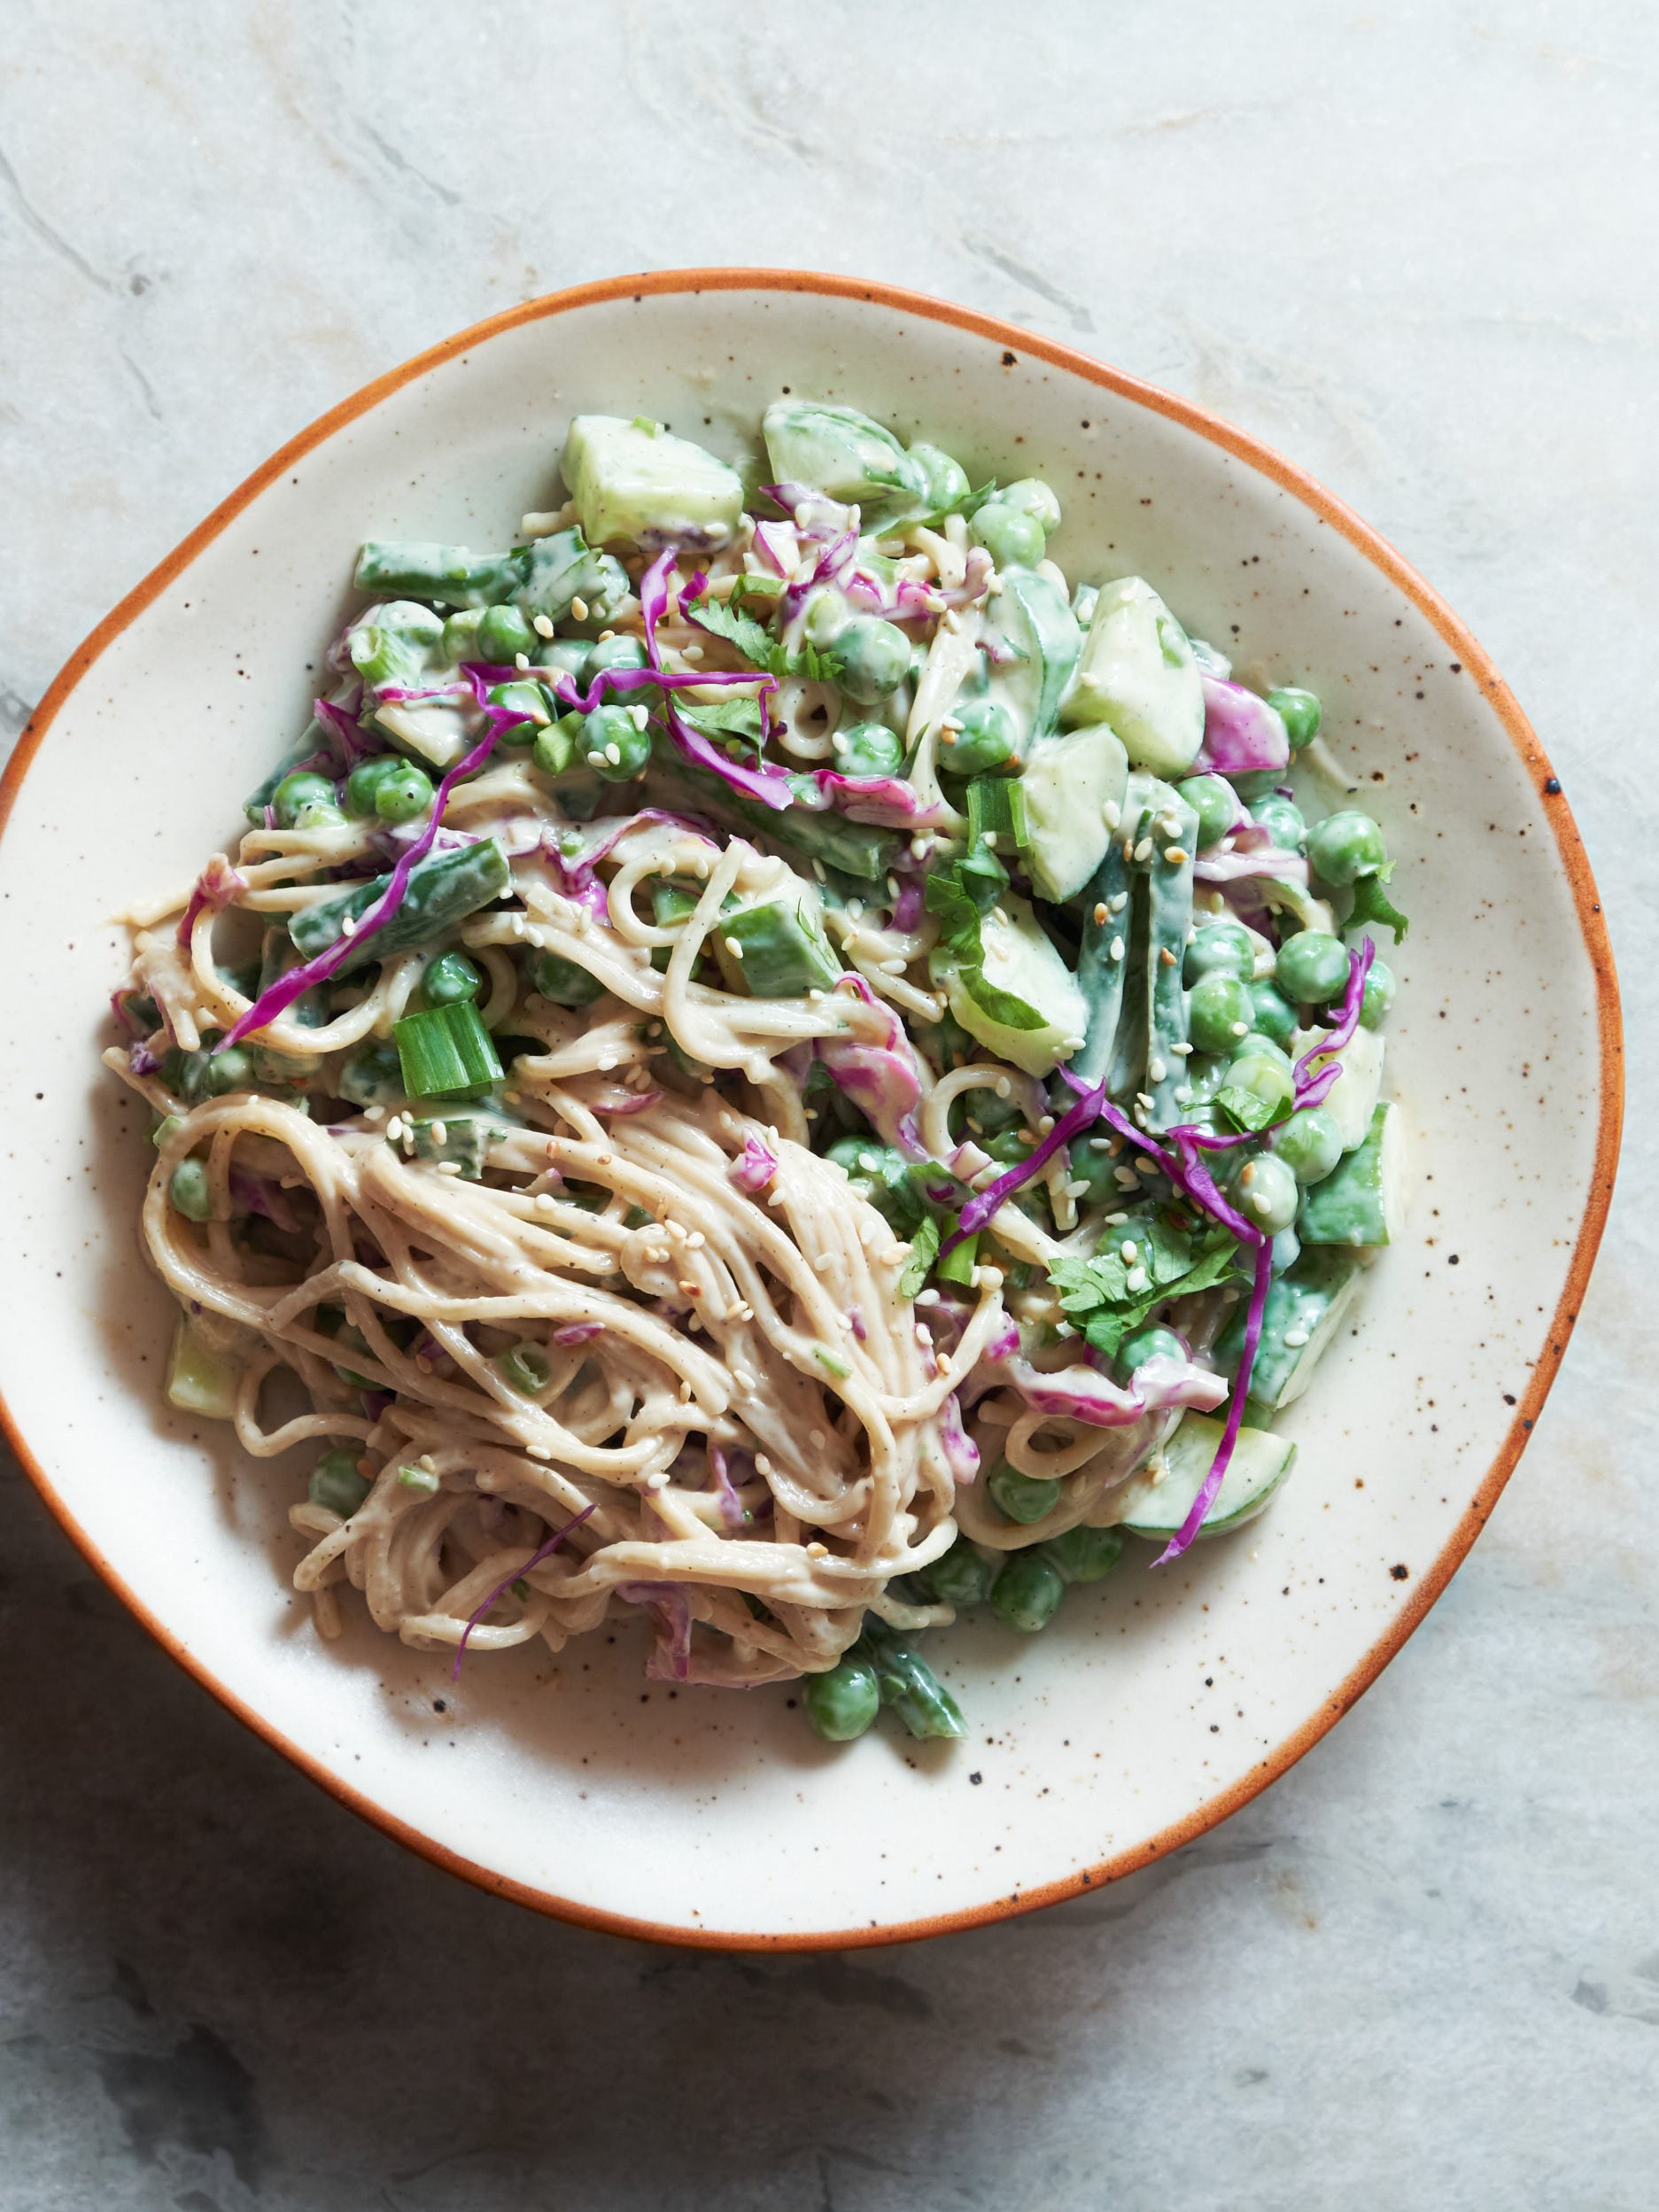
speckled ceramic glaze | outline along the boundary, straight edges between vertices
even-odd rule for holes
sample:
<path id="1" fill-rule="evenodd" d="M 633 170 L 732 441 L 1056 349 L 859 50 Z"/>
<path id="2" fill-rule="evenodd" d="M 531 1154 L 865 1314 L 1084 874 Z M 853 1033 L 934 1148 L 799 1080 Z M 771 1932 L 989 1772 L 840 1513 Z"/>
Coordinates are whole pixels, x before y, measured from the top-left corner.
<path id="1" fill-rule="evenodd" d="M 0 928 L 15 1045 L 4 1062 L 0 1376 L 8 1429 L 49 1502 L 97 1568 L 198 1678 L 349 1805 L 487 1887 L 591 1923 L 704 1944 L 846 1944 L 929 1932 L 1047 1901 L 1140 1866 L 1223 1816 L 1298 1757 L 1370 1681 L 1442 1588 L 1503 1485 L 1558 1362 L 1605 1214 L 1616 1142 L 1618 1024 L 1613 974 L 1591 879 L 1547 761 L 1476 643 L 1380 540 L 1293 469 L 1193 408 L 1027 334 L 929 301 L 836 279 L 725 271 L 625 280 L 539 301 L 471 331 L 368 388 L 272 460 L 110 617 L 58 679 L 4 785 Z M 1035 1640 L 977 1622 L 929 1646 L 973 1720 L 965 1743 L 918 1746 L 882 1730 L 845 1751 L 817 1744 L 782 1692 L 675 1691 L 641 1680 L 642 1636 L 477 1661 L 453 1688 L 446 1657 L 410 1652 L 353 1617 L 340 1645 L 322 1647 L 289 1587 L 299 1458 L 259 1464 L 157 1403 L 170 1306 L 140 1257 L 134 1215 L 147 1162 L 141 1108 L 98 1067 L 108 990 L 124 966 L 117 911 L 189 881 L 205 852 L 235 838 L 241 798 L 302 726 L 320 652 L 346 609 L 353 554 L 365 535 L 504 540 L 523 509 L 550 506 L 565 422 L 579 409 L 648 413 L 735 457 L 779 390 L 849 402 L 959 454 L 975 477 L 1044 476 L 1066 507 L 1054 555 L 1077 578 L 1141 572 L 1250 679 L 1306 682 L 1325 700 L 1329 741 L 1400 858 L 1393 892 L 1414 918 L 1390 1039 L 1391 1081 L 1410 1131 L 1415 1184 L 1407 1233 L 1374 1270 L 1354 1323 L 1289 1420 L 1299 1463 L 1267 1518 L 1153 1575 L 1141 1549 Z"/>

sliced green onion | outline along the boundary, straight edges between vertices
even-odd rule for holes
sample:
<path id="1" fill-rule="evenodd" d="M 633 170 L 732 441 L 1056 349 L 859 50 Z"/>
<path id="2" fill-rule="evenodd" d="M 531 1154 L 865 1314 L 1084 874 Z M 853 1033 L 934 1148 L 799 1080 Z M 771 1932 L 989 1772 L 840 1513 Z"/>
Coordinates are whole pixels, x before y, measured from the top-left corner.
<path id="1" fill-rule="evenodd" d="M 940 1280 L 969 1286 L 972 1282 L 980 1236 L 976 1232 L 958 1243 L 937 1262 L 935 1272 Z"/>
<path id="2" fill-rule="evenodd" d="M 547 1354 L 539 1346 L 531 1341 L 523 1341 L 499 1355 L 496 1363 L 504 1378 L 514 1390 L 527 1396 L 533 1396 L 545 1389 L 551 1379 L 552 1369 Z"/>
<path id="3" fill-rule="evenodd" d="M 411 1491 L 428 1496 L 435 1494 L 440 1486 L 439 1479 L 435 1473 L 417 1465 L 404 1465 L 399 1469 L 398 1479 L 400 1486 Z"/>
<path id="4" fill-rule="evenodd" d="M 405 1090 L 410 1098 L 473 1095 L 502 1079 L 503 1071 L 491 1038 L 473 1002 L 462 999 L 405 1016 L 392 1026 Z"/>
<path id="5" fill-rule="evenodd" d="M 1016 848 L 1026 845 L 1028 836 L 1025 796 L 1022 784 L 1015 778 L 988 776 L 975 779 L 967 787 L 970 850 L 981 846 L 988 833 L 996 840 L 995 850 L 1006 841 Z"/>

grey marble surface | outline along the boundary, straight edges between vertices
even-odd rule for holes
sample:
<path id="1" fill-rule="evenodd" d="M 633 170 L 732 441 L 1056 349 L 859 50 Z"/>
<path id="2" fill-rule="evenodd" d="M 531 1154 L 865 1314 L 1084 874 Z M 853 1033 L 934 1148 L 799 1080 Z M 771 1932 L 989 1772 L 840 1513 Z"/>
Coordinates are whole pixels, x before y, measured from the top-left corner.
<path id="1" fill-rule="evenodd" d="M 1644 4 L 1399 0 L 1361 15 L 1306 0 L 1153 9 L 1073 0 L 1014 12 L 976 4 L 541 6 L 9 0 L 0 72 L 0 422 L 8 559 L 0 567 L 0 704 L 9 736 L 91 622 L 275 444 L 367 377 L 461 324 L 541 290 L 621 269 L 709 261 L 801 262 L 913 283 L 1059 335 L 1208 404 L 1291 452 L 1373 520 L 1438 585 L 1498 657 L 1555 757 L 1593 855 L 1624 962 L 1635 1119 L 1612 1230 L 1567 1370 L 1492 1525 L 1427 1626 L 1337 1734 L 1223 1830 L 1108 1894 L 982 1933 L 886 1953 L 764 1961 L 657 1952 L 544 1923 L 449 1882 L 337 1810 L 189 1685 L 96 1583 L 9 1468 L 0 1575 L 0 2204 L 32 2208 L 454 2212 L 547 2205 L 872 2212 L 908 2206 L 1531 2208 L 1643 2212 L 1659 2197 L 1659 1577 L 1652 1539 L 1655 1146 L 1640 1110 L 1655 1067 L 1652 643 L 1656 577 L 1655 17 Z"/>

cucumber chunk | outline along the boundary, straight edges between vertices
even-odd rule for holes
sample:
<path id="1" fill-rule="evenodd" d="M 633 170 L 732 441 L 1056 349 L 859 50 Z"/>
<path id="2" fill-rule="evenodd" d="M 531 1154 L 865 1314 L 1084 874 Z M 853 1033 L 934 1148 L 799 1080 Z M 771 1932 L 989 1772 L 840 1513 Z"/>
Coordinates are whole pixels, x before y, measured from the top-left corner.
<path id="1" fill-rule="evenodd" d="M 1187 637 L 1158 594 L 1142 578 L 1130 577 L 1101 587 L 1066 710 L 1072 723 L 1107 721 L 1121 739 L 1133 763 L 1170 778 L 1184 774 L 1196 758 L 1204 739 L 1205 707 L 1199 671 Z"/>
<path id="2" fill-rule="evenodd" d="M 802 997 L 810 990 L 833 990 L 842 970 L 815 913 L 804 899 L 795 902 L 780 900 L 741 907 L 722 916 L 711 940 L 716 957 L 730 987 L 766 997 Z"/>
<path id="3" fill-rule="evenodd" d="M 1133 1477 L 1118 1495 L 1123 1511 L 1120 1525 L 1132 1534 L 1163 1543 L 1179 1533 L 1214 1459 L 1224 1432 L 1222 1421 L 1188 1411 L 1162 1450 L 1163 1479 L 1153 1480 L 1155 1464 Z M 1229 1464 L 1199 1533 L 1204 1538 L 1235 1530 L 1260 1515 L 1285 1478 L 1296 1455 L 1296 1445 L 1273 1433 L 1246 1426 L 1240 1429 Z"/>
<path id="4" fill-rule="evenodd" d="M 1037 570 L 1010 568 L 1001 571 L 1002 591 L 990 603 L 981 636 L 988 658 L 988 696 L 1007 707 L 1014 723 L 1017 755 L 1022 758 L 1057 726 L 1061 702 L 1076 669 L 1084 640 L 1064 590 Z"/>
<path id="5" fill-rule="evenodd" d="M 178 1409 L 207 1419 L 229 1420 L 234 1417 L 236 1393 L 244 1362 L 236 1348 L 217 1342 L 218 1331 L 210 1331 L 181 1310 L 176 1322 L 169 1354 L 165 1388 L 168 1402 Z"/>
<path id="6" fill-rule="evenodd" d="M 843 503 L 858 503 L 867 522 L 924 512 L 928 497 L 928 477 L 924 464 L 906 453 L 893 433 L 857 409 L 779 399 L 768 407 L 763 419 L 763 437 L 776 480 L 802 485 Z"/>
<path id="7" fill-rule="evenodd" d="M 1268 1296 L 1262 1335 L 1252 1371 L 1250 1392 L 1252 1401 L 1279 1411 L 1305 1393 L 1318 1361 L 1338 1331 L 1362 1280 L 1359 1259 L 1345 1250 L 1316 1246 L 1304 1254 L 1284 1276 L 1274 1279 Z M 1216 1344 L 1214 1357 L 1219 1370 L 1236 1376 L 1242 1353 L 1246 1312 L 1242 1301 Z"/>
<path id="8" fill-rule="evenodd" d="M 1403 1165 L 1399 1113 L 1390 1101 L 1378 1103 L 1363 1144 L 1344 1155 L 1330 1176 L 1304 1193 L 1295 1226 L 1303 1246 L 1376 1247 L 1389 1245 L 1399 1232 L 1403 1213 Z"/>
<path id="9" fill-rule="evenodd" d="M 1350 1152 L 1365 1142 L 1380 1098 L 1385 1056 L 1385 1041 L 1378 1032 L 1361 1027 L 1338 1056 L 1343 1071 L 1322 1103 L 1337 1123 L 1344 1152 Z M 1313 1029 L 1299 1031 L 1289 1048 L 1294 1060 L 1314 1048 L 1322 1031 Z M 1328 1061 L 1323 1059 L 1312 1062 L 1309 1074 L 1317 1074 Z"/>
<path id="10" fill-rule="evenodd" d="M 626 545 L 654 552 L 673 545 L 699 552 L 717 552 L 730 543 L 742 511 L 743 486 L 736 472 L 699 446 L 653 424 L 601 415 L 582 415 L 572 420 L 562 453 L 562 473 L 578 508 L 586 539 L 593 546 Z"/>
<path id="11" fill-rule="evenodd" d="M 1088 1011 L 1081 991 L 1027 901 L 1007 891 L 981 923 L 982 974 L 986 982 L 1026 1002 L 1044 1018 L 1041 1028 L 1018 1030 L 995 1020 L 972 994 L 967 980 L 952 971 L 945 984 L 952 1012 L 963 1028 L 1002 1058 L 1034 1075 L 1046 1075 L 1072 1052 L 1086 1032 Z"/>
<path id="12" fill-rule="evenodd" d="M 1105 724 L 1041 738 L 1033 747 L 1021 779 L 1026 803 L 1027 863 L 1034 884 L 1041 896 L 1058 903 L 1074 896 L 1089 882 L 1105 855 L 1112 836 L 1104 811 L 1109 805 L 1120 813 L 1128 779 L 1127 756 L 1120 741 Z"/>

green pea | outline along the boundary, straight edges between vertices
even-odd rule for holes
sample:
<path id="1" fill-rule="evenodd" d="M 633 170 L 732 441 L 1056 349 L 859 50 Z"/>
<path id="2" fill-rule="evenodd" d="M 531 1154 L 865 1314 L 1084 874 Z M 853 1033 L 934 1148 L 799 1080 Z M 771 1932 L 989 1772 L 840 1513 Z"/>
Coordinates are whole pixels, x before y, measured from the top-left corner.
<path id="1" fill-rule="evenodd" d="M 820 1737 L 833 1743 L 854 1740 L 866 1731 L 875 1719 L 880 1704 L 876 1670 L 863 1657 L 850 1654 L 827 1671 L 807 1676 L 802 1687 L 802 1704 L 810 1725 Z"/>
<path id="2" fill-rule="evenodd" d="M 201 1086 L 205 1095 L 218 1097 L 252 1088 L 255 1081 L 255 1069 L 251 1055 L 239 1048 L 232 1047 L 207 1057 L 201 1078 Z"/>
<path id="3" fill-rule="evenodd" d="M 1030 517 L 1036 522 L 1045 536 L 1050 535 L 1059 527 L 1062 508 L 1056 494 L 1047 483 L 1035 477 L 1018 480 L 996 492 L 994 503 Z"/>
<path id="4" fill-rule="evenodd" d="M 1035 567 L 1045 555 L 1045 537 L 1041 524 L 1034 516 L 997 500 L 981 508 L 972 520 L 971 533 L 976 542 L 988 549 L 996 567 Z"/>
<path id="5" fill-rule="evenodd" d="M 1245 1214 L 1252 1221 L 1270 1234 L 1275 1234 L 1294 1223 L 1299 1200 L 1298 1180 L 1288 1163 L 1272 1152 L 1249 1158 L 1237 1177 L 1236 1185 Z"/>
<path id="6" fill-rule="evenodd" d="M 1311 691 L 1297 687 L 1282 687 L 1272 690 L 1267 695 L 1268 703 L 1279 713 L 1285 725 L 1291 751 L 1299 752 L 1306 747 L 1318 733 L 1322 720 L 1321 702 Z"/>
<path id="7" fill-rule="evenodd" d="M 480 971 L 465 954 L 453 949 L 439 955 L 426 966 L 421 980 L 421 992 L 424 1005 L 429 1007 L 477 998 L 483 984 Z"/>
<path id="8" fill-rule="evenodd" d="M 1323 1107 L 1309 1107 L 1293 1114 L 1275 1130 L 1272 1139 L 1274 1151 L 1291 1169 L 1298 1183 L 1306 1186 L 1321 1181 L 1333 1170 L 1343 1151 L 1340 1129 L 1333 1115 Z"/>
<path id="9" fill-rule="evenodd" d="M 346 780 L 345 793 L 345 805 L 353 815 L 366 817 L 376 812 L 376 797 L 382 781 L 399 773 L 406 764 L 402 757 L 395 753 L 385 753 L 359 761 L 353 768 Z"/>
<path id="10" fill-rule="evenodd" d="M 1239 807 L 1234 792 L 1224 778 L 1210 772 L 1189 778 L 1176 786 L 1180 795 L 1198 815 L 1197 844 L 1200 850 L 1213 846 L 1231 830 L 1239 817 Z"/>
<path id="11" fill-rule="evenodd" d="M 1239 1040 L 1247 1034 L 1254 1011 L 1249 987 L 1236 974 L 1216 970 L 1201 975 L 1190 995 L 1189 1033 L 1192 1044 L 1202 1052 L 1225 1052 L 1236 1050 Z"/>
<path id="12" fill-rule="evenodd" d="M 591 971 L 559 955 L 542 951 L 533 956 L 530 969 L 531 984 L 536 992 L 549 1002 L 571 1008 L 579 1008 L 591 1004 L 603 993 L 604 986 Z"/>
<path id="13" fill-rule="evenodd" d="M 312 828 L 339 823 L 344 818 L 337 802 L 336 787 L 328 778 L 315 772 L 296 772 L 281 780 L 272 796 L 272 803 L 278 826 L 286 828 Z"/>
<path id="14" fill-rule="evenodd" d="M 1374 1030 L 1380 1027 L 1393 1002 L 1396 988 L 1394 974 L 1379 957 L 1373 960 L 1367 976 L 1361 1001 L 1361 1021 L 1367 1028 Z"/>
<path id="15" fill-rule="evenodd" d="M 1350 965 L 1347 951 L 1334 935 L 1316 930 L 1304 930 L 1288 938 L 1279 949 L 1275 959 L 1275 979 L 1285 997 L 1298 1005 L 1322 1005 L 1341 993 L 1349 981 Z"/>
<path id="16" fill-rule="evenodd" d="M 1291 1066 L 1289 1052 L 1275 1039 L 1252 1028 L 1235 1043 L 1231 1049 L 1234 1059 L 1257 1056 L 1265 1058 L 1289 1071 Z"/>
<path id="17" fill-rule="evenodd" d="M 1288 1047 L 1299 1025 L 1296 1010 L 1270 980 L 1265 978 L 1249 984 L 1252 1009 L 1252 1031 L 1264 1036 L 1281 1049 Z"/>
<path id="18" fill-rule="evenodd" d="M 1059 1572 L 1066 1583 L 1089 1583 L 1102 1579 L 1121 1558 L 1127 1541 L 1121 1531 L 1114 1527 L 1101 1528 L 1080 1525 L 1044 1542 L 1040 1548 L 1042 1554 Z"/>
<path id="19" fill-rule="evenodd" d="M 1152 1358 L 1184 1360 L 1186 1354 L 1179 1338 L 1168 1328 L 1155 1324 L 1142 1327 L 1124 1338 L 1119 1348 L 1117 1361 L 1121 1370 L 1127 1377 Z"/>
<path id="20" fill-rule="evenodd" d="M 1275 1110 L 1275 1118 L 1289 1108 L 1294 1091 L 1292 1071 L 1284 1056 L 1255 1051 L 1233 1060 L 1226 1070 L 1225 1087 L 1245 1090 Z"/>
<path id="21" fill-rule="evenodd" d="M 1186 949 L 1183 974 L 1190 985 L 1215 972 L 1246 980 L 1250 979 L 1255 965 L 1256 945 L 1248 930 L 1235 921 L 1218 921 L 1200 926 Z"/>
<path id="22" fill-rule="evenodd" d="M 1037 1549 L 1013 1552 L 999 1576 L 990 1597 L 993 1610 L 1006 1626 L 1023 1634 L 1035 1633 L 1048 1626 L 1064 1598 L 1066 1584 L 1059 1570 Z"/>
<path id="23" fill-rule="evenodd" d="M 651 742 L 648 729 L 640 728 L 627 708 L 609 702 L 598 707 L 587 717 L 581 743 L 586 762 L 603 779 L 616 783 L 635 780 L 643 774 L 650 758 Z"/>
<path id="24" fill-rule="evenodd" d="M 955 507 L 966 494 L 971 487 L 966 471 L 952 456 L 935 446 L 923 442 L 909 447 L 909 459 L 919 466 L 926 486 L 926 494 L 930 512 L 940 513 Z"/>
<path id="25" fill-rule="evenodd" d="M 981 1603 L 988 1595 L 996 1572 L 966 1540 L 959 1535 L 952 1547 L 926 1571 L 927 1581 L 935 1597 L 961 1610 Z"/>
<path id="26" fill-rule="evenodd" d="M 865 720 L 836 733 L 832 741 L 835 767 L 849 777 L 895 776 L 903 763 L 905 749 L 901 736 L 884 725 Z"/>
<path id="27" fill-rule="evenodd" d="M 1062 1494 L 1059 1482 L 1027 1476 L 1004 1463 L 989 1479 L 988 1494 L 1007 1519 L 1021 1524 L 1035 1523 L 1053 1510 Z"/>
<path id="28" fill-rule="evenodd" d="M 551 1379 L 552 1368 L 545 1350 L 534 1342 L 523 1340 L 498 1355 L 495 1363 L 510 1387 L 522 1394 L 532 1396 L 545 1389 Z"/>
<path id="29" fill-rule="evenodd" d="M 1266 829 L 1275 848 L 1286 851 L 1301 852 L 1306 837 L 1306 823 L 1300 810 L 1291 801 L 1275 793 L 1258 800 L 1250 809 L 1252 822 L 1258 827 Z"/>
<path id="30" fill-rule="evenodd" d="M 446 664 L 452 665 L 492 657 L 485 654 L 478 640 L 484 609 L 464 609 L 452 613 L 445 619 L 441 637 L 441 654 Z"/>
<path id="31" fill-rule="evenodd" d="M 941 764 L 950 773 L 968 777 L 1001 769 L 1017 754 L 1018 738 L 1014 717 L 1005 702 L 982 697 L 969 702 L 957 715 L 962 726 L 952 744 L 941 749 Z"/>
<path id="32" fill-rule="evenodd" d="M 212 1218 L 213 1206 L 207 1170 L 204 1161 L 188 1157 L 175 1168 L 169 1181 L 168 1196 L 174 1208 L 190 1220 L 201 1222 Z"/>
<path id="33" fill-rule="evenodd" d="M 618 633 L 593 643 L 583 664 L 582 678 L 585 687 L 591 684 L 596 676 L 614 671 L 643 669 L 649 664 L 643 640 L 635 636 Z"/>
<path id="34" fill-rule="evenodd" d="M 376 788 L 374 797 L 375 812 L 383 819 L 396 824 L 423 819 L 430 813 L 436 795 L 430 778 L 414 763 L 404 763 L 381 778 Z"/>
<path id="35" fill-rule="evenodd" d="M 343 1519 L 349 1519 L 368 1496 L 372 1485 L 359 1471 L 357 1450 L 340 1447 L 324 1453 L 316 1462 L 306 1486 L 311 1502 L 336 1513 Z"/>
<path id="36" fill-rule="evenodd" d="M 833 651 L 842 665 L 838 682 L 848 696 L 861 703 L 870 704 L 893 692 L 911 671 L 911 641 L 898 626 L 875 616 L 862 616 L 847 624 L 833 638 Z"/>
<path id="37" fill-rule="evenodd" d="M 1325 883 L 1338 887 L 1349 887 L 1361 878 L 1376 873 L 1387 861 L 1386 845 L 1381 828 L 1372 818 L 1356 810 L 1345 810 L 1328 818 L 1308 834 L 1307 848 L 1310 868 Z"/>
<path id="38" fill-rule="evenodd" d="M 506 602 L 485 608 L 478 617 L 477 640 L 479 656 L 490 665 L 514 666 L 521 654 L 533 662 L 540 662 L 539 641 L 529 620 L 516 606 Z M 446 644 L 449 638 L 446 625 Z"/>

